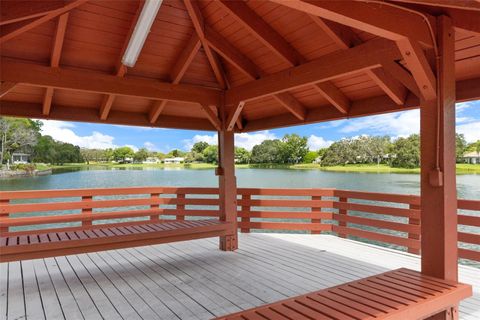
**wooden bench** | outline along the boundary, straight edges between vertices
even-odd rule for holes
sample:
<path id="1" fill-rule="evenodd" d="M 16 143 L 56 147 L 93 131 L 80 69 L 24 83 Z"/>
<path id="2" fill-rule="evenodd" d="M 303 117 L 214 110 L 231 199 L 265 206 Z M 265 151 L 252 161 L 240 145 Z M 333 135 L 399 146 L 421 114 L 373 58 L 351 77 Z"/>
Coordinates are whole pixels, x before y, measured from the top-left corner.
<path id="1" fill-rule="evenodd" d="M 458 319 L 457 311 L 455 307 L 460 301 L 472 295 L 472 289 L 470 285 L 447 281 L 423 275 L 418 272 L 403 268 L 359 280 L 266 305 L 218 318 L 216 320 L 263 320 L 270 319 L 274 320 L 333 319 L 341 320 L 348 319 L 396 319 L 400 320 L 423 319 L 445 310 L 452 313 L 452 319 Z"/>
<path id="2" fill-rule="evenodd" d="M 19 235 L 11 234 L 0 237 L 0 262 L 5 262 L 22 260 L 66 255 L 123 248 L 203 238 L 221 236 L 225 235 L 233 226 L 229 223 L 208 219 L 209 220 L 179 221 L 152 223 L 147 221 L 128 225 L 108 226 L 94 225 L 90 227 L 76 230 L 72 228 L 44 233 L 38 230 L 27 233 L 23 232 Z"/>

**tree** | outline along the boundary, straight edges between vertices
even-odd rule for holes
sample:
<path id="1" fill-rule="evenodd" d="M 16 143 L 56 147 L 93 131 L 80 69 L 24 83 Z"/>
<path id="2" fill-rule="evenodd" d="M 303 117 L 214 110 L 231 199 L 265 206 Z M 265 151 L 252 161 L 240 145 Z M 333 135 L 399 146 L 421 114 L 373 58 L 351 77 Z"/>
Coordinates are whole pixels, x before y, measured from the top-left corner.
<path id="1" fill-rule="evenodd" d="M 309 151 L 304 157 L 303 160 L 304 163 L 313 163 L 316 159 L 319 156 L 317 152 L 313 151 Z"/>
<path id="2" fill-rule="evenodd" d="M 463 134 L 460 134 L 456 133 L 456 158 L 457 162 L 460 161 L 462 161 L 464 155 L 467 149 L 467 143 Z"/>
<path id="3" fill-rule="evenodd" d="M 282 142 L 281 149 L 282 163 L 298 163 L 302 161 L 308 151 L 308 145 L 307 147 L 308 137 L 301 137 L 296 134 L 288 134 L 283 137 Z"/>
<path id="4" fill-rule="evenodd" d="M 252 150 L 251 159 L 251 163 L 281 163 L 282 161 L 281 149 L 282 141 L 277 139 L 273 140 L 265 140 L 261 143 L 259 145 L 255 145 Z"/>
<path id="5" fill-rule="evenodd" d="M 208 147 L 203 150 L 204 161 L 208 163 L 218 163 L 218 147 L 215 145 L 209 145 Z"/>
<path id="6" fill-rule="evenodd" d="M 135 162 L 142 162 L 146 160 L 149 155 L 149 153 L 147 149 L 145 148 L 141 148 L 134 154 L 134 158 L 133 156 Z"/>
<path id="7" fill-rule="evenodd" d="M 251 154 L 249 151 L 244 148 L 240 147 L 235 147 L 235 159 L 236 163 L 242 164 L 246 164 L 250 162 Z"/>
<path id="8" fill-rule="evenodd" d="M 195 143 L 192 148 L 191 151 L 198 153 L 202 153 L 209 145 L 207 142 L 201 141 L 196 143 Z"/>
<path id="9" fill-rule="evenodd" d="M 128 158 L 132 158 L 134 155 L 134 150 L 129 147 L 125 146 L 125 147 L 116 148 L 113 152 L 113 159 L 118 162 L 125 162 L 125 159 Z"/>
<path id="10" fill-rule="evenodd" d="M 392 148 L 391 165 L 392 167 L 413 168 L 419 167 L 420 163 L 420 138 L 418 134 L 413 134 L 406 138 L 398 138 L 393 144 Z"/>
<path id="11" fill-rule="evenodd" d="M 10 157 L 12 153 L 21 151 L 22 152 L 31 152 L 36 144 L 37 140 L 40 136 L 41 122 L 28 119 L 24 119 L 4 117 L 0 117 L 0 141 L 1 145 L 0 152 L 0 164 L 3 164 Z"/>

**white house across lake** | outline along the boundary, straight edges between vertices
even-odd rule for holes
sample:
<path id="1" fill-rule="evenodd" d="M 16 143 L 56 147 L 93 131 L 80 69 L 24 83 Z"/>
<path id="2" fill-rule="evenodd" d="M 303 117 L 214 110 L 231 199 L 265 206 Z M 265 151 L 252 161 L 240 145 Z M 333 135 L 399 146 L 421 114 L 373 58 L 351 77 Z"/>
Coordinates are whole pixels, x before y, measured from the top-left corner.
<path id="1" fill-rule="evenodd" d="M 480 164 L 480 152 L 472 151 L 473 152 L 469 152 L 465 154 L 464 153 L 463 159 L 464 159 L 466 163 L 475 164 Z"/>
<path id="2" fill-rule="evenodd" d="M 183 157 L 176 157 L 172 158 L 165 158 L 164 161 L 165 164 L 179 164 L 184 162 L 185 158 Z"/>

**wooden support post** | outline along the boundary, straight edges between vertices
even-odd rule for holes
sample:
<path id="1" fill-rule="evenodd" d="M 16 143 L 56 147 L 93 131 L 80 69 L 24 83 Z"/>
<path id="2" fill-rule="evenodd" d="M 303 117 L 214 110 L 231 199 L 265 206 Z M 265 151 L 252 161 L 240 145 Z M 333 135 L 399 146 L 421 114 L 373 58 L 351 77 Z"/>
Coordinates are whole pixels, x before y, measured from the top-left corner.
<path id="1" fill-rule="evenodd" d="M 346 215 L 348 214 L 348 210 L 344 209 L 339 209 L 338 212 L 341 215 Z M 339 197 L 339 201 L 340 203 L 344 203 L 348 202 L 348 198 L 343 197 Z M 347 223 L 342 221 L 339 221 L 338 224 L 341 227 L 346 227 L 347 225 Z M 340 234 L 339 232 L 338 236 L 342 238 L 346 238 L 348 236 L 345 234 Z"/>
<path id="2" fill-rule="evenodd" d="M 237 192 L 234 161 L 234 131 L 227 131 L 227 117 L 225 105 L 223 103 L 219 111 L 222 121 L 222 127 L 218 134 L 219 160 L 219 169 L 217 172 L 219 176 L 220 221 L 231 222 L 233 225 L 228 235 L 220 237 L 220 249 L 224 251 L 233 251 L 238 248 L 237 225 Z"/>
<path id="3" fill-rule="evenodd" d="M 251 210 L 251 206 L 249 205 L 242 205 L 242 212 L 245 214 L 250 214 Z M 245 216 L 241 218 L 241 222 L 244 223 L 249 224 L 250 222 L 250 218 L 249 216 Z M 251 195 L 249 194 L 243 194 L 242 196 L 242 200 L 247 201 L 251 200 Z M 242 228 L 241 227 L 241 232 L 244 233 L 250 233 L 250 227 L 244 228 L 246 227 Z"/>
<path id="4" fill-rule="evenodd" d="M 92 196 L 82 196 L 82 201 L 84 204 L 84 206 L 82 208 L 82 214 L 93 214 L 93 210 L 92 206 L 93 198 Z M 88 219 L 83 219 L 82 222 L 82 226 L 91 226 L 92 224 L 92 220 Z"/>
<path id="5" fill-rule="evenodd" d="M 156 214 L 150 215 L 150 220 L 153 222 L 159 222 L 160 214 L 159 212 L 158 214 Z M 158 193 L 153 193 L 150 195 L 151 199 L 156 199 L 160 198 L 160 194 Z M 157 209 L 160 213 L 160 205 L 158 204 L 154 204 L 150 205 L 151 210 L 152 209 Z"/>
<path id="6" fill-rule="evenodd" d="M 311 210 L 312 213 L 321 212 L 322 207 L 312 207 Z M 311 223 L 314 224 L 318 223 L 319 224 L 322 222 L 321 219 L 311 219 Z M 310 198 L 314 201 L 318 200 L 322 200 L 322 197 L 320 196 L 313 196 Z M 319 234 L 322 232 L 320 231 L 311 230 L 311 234 Z"/>
<path id="7" fill-rule="evenodd" d="M 458 281 L 457 216 L 457 205 L 455 159 L 455 86 L 454 44 L 455 34 L 450 18 L 442 16 L 437 18 L 437 39 L 439 50 L 439 60 L 437 74 L 438 89 L 436 99 L 428 101 L 421 101 L 421 235 L 422 273 L 427 275 L 452 281 Z M 445 311 L 428 319 L 450 319 Z"/>
<path id="8" fill-rule="evenodd" d="M 9 232 L 9 228 L 7 227 L 0 227 L 0 235 L 2 235 L 5 233 Z M 0 200 L 0 205 L 9 205 L 10 201 L 9 199 L 4 199 Z M 8 218 L 9 216 L 9 212 L 3 212 L 3 210 L 0 214 L 0 217 L 3 218 Z"/>
<path id="9" fill-rule="evenodd" d="M 420 219 L 416 218 L 408 218 L 408 221 L 409 225 L 420 225 Z M 409 233 L 408 236 L 409 239 L 419 240 L 420 239 L 420 235 L 415 233 Z M 420 250 L 418 249 L 410 248 L 409 246 L 408 251 L 409 253 L 418 254 L 420 254 Z M 420 206 L 416 204 L 410 204 L 409 207 L 411 209 L 416 209 L 416 210 L 420 209 Z"/>
<path id="10" fill-rule="evenodd" d="M 178 199 L 182 201 L 186 198 L 186 195 L 181 193 L 179 193 L 176 195 L 177 199 Z M 177 210 L 181 210 L 184 211 L 185 209 L 185 205 L 183 204 L 177 204 L 176 207 Z M 185 216 L 183 214 L 181 215 L 176 215 L 176 220 L 185 220 Z"/>

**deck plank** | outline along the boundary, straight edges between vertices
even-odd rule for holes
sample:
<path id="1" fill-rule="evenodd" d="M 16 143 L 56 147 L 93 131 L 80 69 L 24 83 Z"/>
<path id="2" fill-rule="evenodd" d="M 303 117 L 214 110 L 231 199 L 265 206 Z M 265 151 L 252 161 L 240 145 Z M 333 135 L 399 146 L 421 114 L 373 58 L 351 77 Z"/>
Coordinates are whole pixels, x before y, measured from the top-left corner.
<path id="1" fill-rule="evenodd" d="M 240 234 L 240 249 L 235 253 L 218 251 L 218 238 L 199 240 L 70 256 L 0 264 L 0 319 L 6 319 L 6 313 L 24 318 L 26 312 L 34 320 L 33 311 L 39 319 L 155 319 L 208 319 L 223 313 L 230 313 L 336 285 L 401 267 L 418 270 L 420 261 L 418 256 L 326 235 L 274 234 Z M 474 297 L 461 302 L 460 315 L 461 320 L 480 319 L 480 269 L 460 265 L 460 281 L 474 284 Z M 427 291 L 442 288 L 426 279 L 424 286 L 419 281 L 409 281 L 412 290 L 418 285 Z M 348 299 L 348 293 L 345 297 L 333 302 L 323 301 L 336 309 L 343 299 Z M 373 313 L 375 309 L 366 306 L 361 312 Z M 401 281 L 405 275 L 393 277 Z"/>

